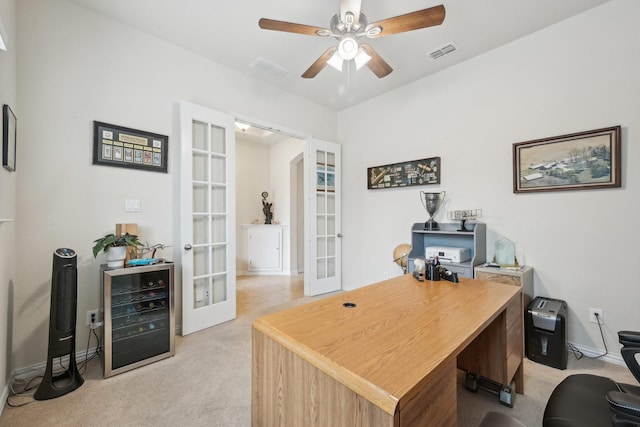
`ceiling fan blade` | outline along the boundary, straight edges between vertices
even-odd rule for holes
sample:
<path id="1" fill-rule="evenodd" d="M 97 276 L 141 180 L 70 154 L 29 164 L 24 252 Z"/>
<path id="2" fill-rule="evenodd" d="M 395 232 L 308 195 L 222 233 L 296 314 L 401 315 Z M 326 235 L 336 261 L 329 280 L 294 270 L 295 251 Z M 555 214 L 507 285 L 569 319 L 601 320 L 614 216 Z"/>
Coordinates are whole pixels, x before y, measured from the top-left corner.
<path id="1" fill-rule="evenodd" d="M 340 0 L 340 19 L 342 23 L 347 23 L 346 16 L 347 12 L 351 12 L 353 15 L 353 24 L 358 24 L 361 11 L 361 0 Z"/>
<path id="2" fill-rule="evenodd" d="M 366 65 L 378 78 L 382 78 L 390 74 L 393 70 L 376 51 L 367 44 L 363 44 L 360 45 L 371 58 Z"/>
<path id="3" fill-rule="evenodd" d="M 327 62 L 333 55 L 336 51 L 338 47 L 330 47 L 302 74 L 302 78 L 313 78 L 326 66 Z"/>
<path id="4" fill-rule="evenodd" d="M 259 19 L 259 27 L 263 29 L 286 32 L 315 36 L 332 34 L 330 30 L 323 28 L 281 21 L 264 18 Z"/>
<path id="5" fill-rule="evenodd" d="M 381 30 L 379 34 L 374 34 L 368 36 L 371 38 L 375 38 L 414 30 L 439 25 L 444 21 L 445 15 L 445 9 L 443 5 L 440 5 L 429 8 L 375 22 L 368 25 L 365 32 L 373 28 L 379 27 Z"/>

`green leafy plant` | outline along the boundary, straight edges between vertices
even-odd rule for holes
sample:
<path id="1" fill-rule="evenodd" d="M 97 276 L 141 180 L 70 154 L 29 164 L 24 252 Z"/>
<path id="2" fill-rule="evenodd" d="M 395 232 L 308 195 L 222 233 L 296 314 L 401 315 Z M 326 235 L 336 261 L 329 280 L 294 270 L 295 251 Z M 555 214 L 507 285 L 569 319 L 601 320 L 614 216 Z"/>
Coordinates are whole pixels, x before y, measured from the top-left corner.
<path id="1" fill-rule="evenodd" d="M 117 236 L 113 233 L 105 235 L 105 236 L 94 241 L 93 252 L 95 258 L 101 251 L 108 252 L 109 248 L 114 247 L 123 246 L 140 248 L 145 246 L 138 239 L 137 235 L 127 233 Z"/>

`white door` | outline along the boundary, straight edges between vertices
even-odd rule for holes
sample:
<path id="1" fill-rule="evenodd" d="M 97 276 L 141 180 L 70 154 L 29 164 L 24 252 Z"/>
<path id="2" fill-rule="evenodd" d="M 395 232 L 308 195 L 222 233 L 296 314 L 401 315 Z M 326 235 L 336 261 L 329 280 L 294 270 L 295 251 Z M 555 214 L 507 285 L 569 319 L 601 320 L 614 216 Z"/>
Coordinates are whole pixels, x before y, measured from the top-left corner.
<path id="1" fill-rule="evenodd" d="M 233 117 L 192 103 L 181 102 L 180 110 L 181 158 L 180 162 L 181 218 L 182 312 L 183 320 L 182 331 L 184 335 L 236 318 L 235 225 L 235 138 Z"/>
<path id="2" fill-rule="evenodd" d="M 305 147 L 305 184 L 306 190 L 305 205 L 305 266 L 304 285 L 305 295 L 317 295 L 342 289 L 341 278 L 341 212 L 340 208 L 341 194 L 340 170 L 341 166 L 340 144 L 311 139 Z"/>

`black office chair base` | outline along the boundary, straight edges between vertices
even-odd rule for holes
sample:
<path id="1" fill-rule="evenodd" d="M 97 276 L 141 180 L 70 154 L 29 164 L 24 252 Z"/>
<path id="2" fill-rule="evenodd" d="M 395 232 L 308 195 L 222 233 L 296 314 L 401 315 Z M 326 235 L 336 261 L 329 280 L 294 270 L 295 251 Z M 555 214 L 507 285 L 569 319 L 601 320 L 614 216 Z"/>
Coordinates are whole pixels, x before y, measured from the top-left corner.
<path id="1" fill-rule="evenodd" d="M 465 388 L 470 391 L 475 392 L 479 389 L 484 390 L 498 396 L 500 404 L 513 408 L 515 397 L 516 395 L 513 381 L 509 386 L 506 386 L 471 372 L 467 372 L 465 378 Z"/>

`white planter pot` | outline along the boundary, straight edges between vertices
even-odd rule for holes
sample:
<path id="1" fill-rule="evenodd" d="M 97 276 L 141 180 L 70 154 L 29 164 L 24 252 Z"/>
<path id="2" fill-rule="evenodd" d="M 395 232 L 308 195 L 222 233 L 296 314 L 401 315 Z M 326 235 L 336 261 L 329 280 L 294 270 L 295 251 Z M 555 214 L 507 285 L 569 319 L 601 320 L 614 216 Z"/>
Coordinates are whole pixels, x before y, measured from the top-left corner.
<path id="1" fill-rule="evenodd" d="M 106 253 L 107 259 L 107 267 L 112 268 L 124 267 L 124 261 L 126 257 L 127 250 L 127 246 L 116 246 L 114 247 L 110 247 Z"/>

